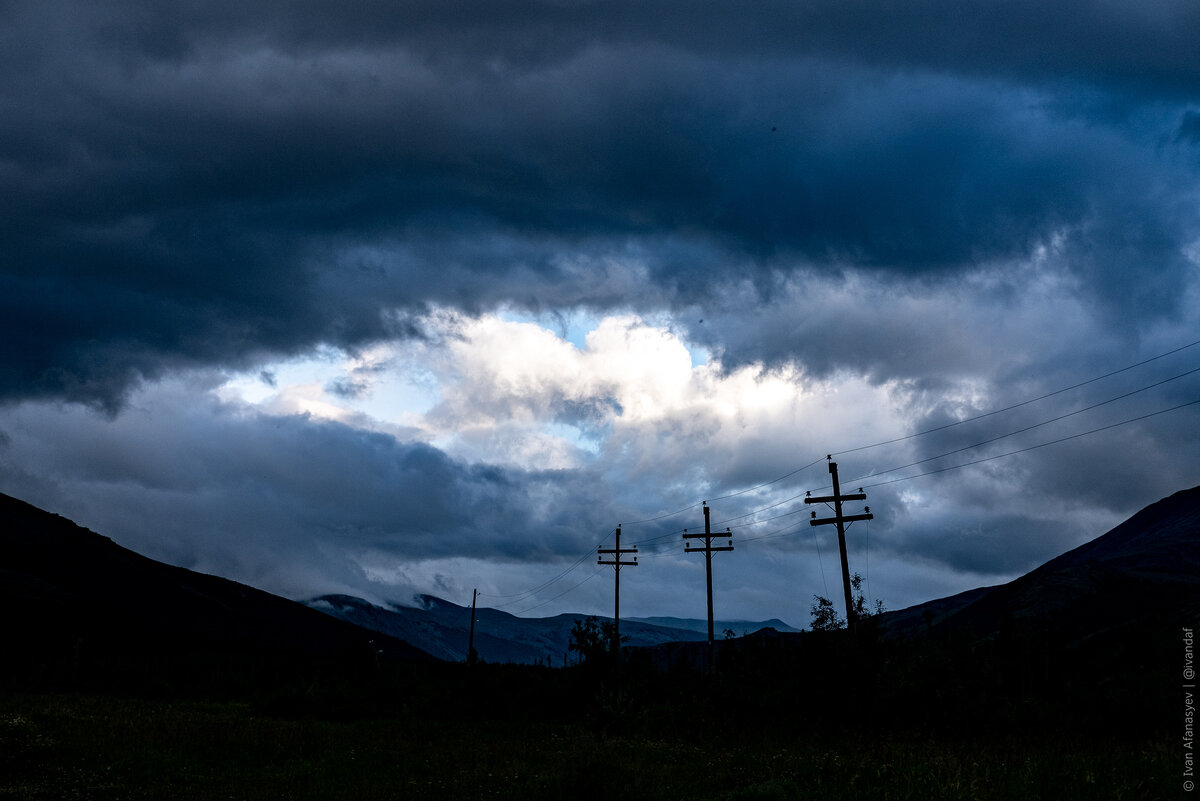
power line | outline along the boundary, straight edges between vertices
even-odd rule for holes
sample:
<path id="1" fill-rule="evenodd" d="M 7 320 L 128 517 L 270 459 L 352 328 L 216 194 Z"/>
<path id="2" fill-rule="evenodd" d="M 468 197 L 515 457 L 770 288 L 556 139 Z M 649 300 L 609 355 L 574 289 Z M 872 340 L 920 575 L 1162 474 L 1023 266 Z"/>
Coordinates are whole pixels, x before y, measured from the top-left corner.
<path id="1" fill-rule="evenodd" d="M 767 539 L 776 538 L 797 532 L 804 529 L 802 525 L 788 525 L 767 533 L 751 537 L 741 537 L 738 541 L 740 545 L 750 542 Z"/>
<path id="2" fill-rule="evenodd" d="M 553 597 L 534 605 L 513 613 L 515 615 L 520 615 L 546 605 L 571 592 L 600 575 L 599 571 L 595 571 L 581 581 L 564 591 Z M 592 556 L 590 552 L 586 556 Z"/>
<path id="3" fill-rule="evenodd" d="M 757 489 L 772 486 L 772 484 L 778 483 L 786 478 L 790 478 L 800 472 L 807 470 L 813 465 L 820 463 L 822 459 L 815 459 L 801 468 L 797 468 L 769 481 L 765 481 L 752 487 L 747 487 L 744 489 L 739 489 L 738 492 L 725 495 L 719 495 L 714 498 L 710 498 L 706 500 L 698 501 L 673 512 L 666 512 L 661 514 L 657 517 L 651 517 L 641 520 L 634 520 L 634 522 L 625 524 L 626 526 L 644 523 L 653 523 L 657 520 L 664 520 L 670 517 L 674 517 L 685 512 L 689 512 L 698 506 L 702 506 L 710 501 L 726 500 L 750 493 Z M 662 539 L 660 538 L 677 535 L 679 531 L 672 531 L 671 534 L 651 538 L 641 542 L 651 542 Z"/>
<path id="4" fill-rule="evenodd" d="M 1200 344 L 1200 339 L 1174 349 L 1139 362 L 1055 391 L 999 409 L 994 410 L 901 437 L 844 450 L 834 451 L 835 454 L 847 454 L 904 441 L 978 420 L 1028 405 L 1091 384 L 1177 353 Z"/>
<path id="5" fill-rule="evenodd" d="M 1200 339 L 1160 354 L 1090 379 L 1021 402 L 904 436 L 832 452 L 840 454 L 852 453 L 905 441 L 1017 409 L 1100 381 L 1199 345 Z M 1197 367 L 1189 371 L 1087 407 L 1002 435 L 916 462 L 854 479 L 856 481 L 900 470 L 997 441 L 1116 401 L 1200 371 Z M 873 487 L 909 480 L 986 462 L 1096 433 L 1196 404 L 1198 400 L 1059 439 L 945 468 L 867 485 Z M 527 591 L 507 595 L 479 593 L 488 597 L 516 599 L 500 606 L 510 606 L 541 591 L 563 579 L 576 569 L 594 553 L 594 549 L 585 553 L 568 567 L 545 582 Z M 768 481 L 711 499 L 724 500 L 744 495 L 780 482 L 820 463 L 822 457 Z M 674 511 L 635 521 L 627 525 L 651 523 L 679 515 L 703 505 L 707 501 L 700 501 Z M 750 517 L 801 498 L 796 495 L 783 500 L 722 521 L 726 523 Z M 523 610 L 519 614 L 538 608 L 572 591 L 594 577 L 595 573 L 550 599 Z M 676 536 L 680 532 L 675 531 L 640 541 L 636 545 L 648 544 Z M 731 527 L 743 528 L 791 515 L 794 511 L 763 520 L 739 524 Z M 781 535 L 769 534 L 741 540 L 745 542 Z M 646 555 L 661 556 L 666 550 Z"/>
<path id="6" fill-rule="evenodd" d="M 875 477 L 932 461 L 951 455 L 976 448 L 1006 438 L 1083 413 L 1148 390 L 1200 371 L 1199 367 L 1186 372 L 1155 383 L 1059 416 L 1046 420 L 1000 435 L 969 445 L 897 467 L 873 473 L 853 480 L 855 481 L 870 477 Z"/>
<path id="7" fill-rule="evenodd" d="M 864 485 L 863 489 L 881 486 L 945 472 L 1019 454 L 1051 445 L 1079 438 L 1150 418 L 1195 405 L 1200 403 L 1200 399 L 1124 420 L 1104 426 L 1030 446 L 956 465 L 925 472 L 917 475 L 898 478 Z M 734 520 L 749 516 L 757 513 L 803 497 L 803 495 L 798 495 L 756 511 L 728 519 Z M 796 512 L 788 512 L 766 520 L 747 523 L 737 527 L 744 527 L 752 525 L 756 525 L 787 516 Z M 749 542 L 759 539 L 764 539 L 777 534 L 772 533 L 758 537 L 743 538 L 741 542 Z M 646 555 L 650 557 L 666 554 L 666 550 L 659 552 Z M 853 483 L 873 476 L 862 476 L 850 482 Z M 582 557 L 577 564 L 591 555 L 590 552 Z M 889 470 L 882 473 L 872 475 L 881 475 L 895 470 Z M 568 568 L 561 576 L 573 568 Z M 555 597 L 560 597 L 571 589 Z M 822 575 L 824 581 L 823 565 L 822 563 Z M 557 579 L 547 583 L 543 588 Z M 541 588 L 536 588 L 534 592 Z M 818 550 L 819 560 L 820 555 Z"/>
<path id="8" fill-rule="evenodd" d="M 1104 426 L 1004 453 L 941 469 L 906 477 L 863 485 L 863 489 L 899 482 L 956 469 L 1021 453 L 1089 435 L 1188 407 L 1200 403 L 1200 398 L 1186 403 L 1124 420 Z M 1037 426 L 1029 427 L 979 443 L 906 465 L 858 477 L 849 483 L 853 483 L 882 475 L 956 453 L 1009 436 L 1026 431 Z M 802 493 L 766 507 L 720 521 L 719 525 L 723 525 L 732 520 L 741 519 L 804 497 Z M 744 528 L 761 524 L 793 515 L 803 511 L 803 507 L 764 519 L 731 526 L 728 528 Z M 776 535 L 772 533 L 767 535 L 739 538 L 744 543 Z M 1061 417 L 1066 417 L 1095 407 L 1088 407 Z M 1053 422 L 1061 418 L 1055 418 L 1046 422 Z"/>
<path id="9" fill-rule="evenodd" d="M 817 552 L 819 566 L 825 593 L 824 597 L 828 599 L 829 593 L 827 583 L 823 568 L 823 559 L 821 555 L 819 544 L 819 540 L 817 537 L 815 527 L 809 527 L 813 534 L 814 542 Z"/>
<path id="10" fill-rule="evenodd" d="M 1142 366 L 1199 345 L 1200 339 L 1138 362 L 1045 394 L 1001 408 L 903 436 L 846 449 L 834 450 L 831 454 L 849 454 L 906 441 L 986 418 L 1029 405 L 1097 382 Z M 773 479 L 729 494 L 707 499 L 713 501 L 733 498 L 775 484 L 814 466 L 822 461 L 822 457 Z M 702 505 L 705 501 L 698 501 L 675 511 L 636 521 L 625 525 L 635 525 L 658 521 L 679 515 Z M 1108 403 L 1185 376 L 1200 370 L 1195 369 L 1104 402 Z M 663 535 L 643 542 L 649 542 L 672 535 Z M 1095 406 L 1071 413 L 1076 414 Z"/>
<path id="11" fill-rule="evenodd" d="M 915 475 L 864 485 L 864 489 L 877 487 L 942 473 L 1000 459 L 1087 436 L 1199 404 L 1200 398 L 1188 402 L 1075 434 L 1003 453 Z M 531 590 L 511 596 L 499 597 L 527 597 L 560 580 L 576 568 L 594 552 L 589 551 L 571 566 L 550 580 Z M 598 573 L 594 572 L 579 582 L 550 598 L 514 613 L 520 615 L 551 603 L 576 589 L 596 577 Z M 742 538 L 742 543 L 784 535 L 791 526 L 756 537 Z M 828 591 L 819 544 L 816 542 L 823 583 L 828 596 Z M 650 557 L 666 554 L 665 551 L 646 555 Z M 743 526 L 754 525 L 767 521 L 757 521 Z M 514 605 L 515 601 L 500 606 Z M 788 500 L 804 497 L 798 495 Z M 763 509 L 780 505 L 785 501 Z M 777 517 L 783 517 L 792 513 L 786 513 Z M 854 482 L 870 476 L 864 476 Z"/>
<path id="12" fill-rule="evenodd" d="M 495 608 L 514 605 L 524 598 L 534 594 L 558 581 L 577 568 L 593 554 L 594 549 L 585 553 L 573 563 L 561 572 L 544 583 L 524 592 L 509 594 L 493 594 L 480 592 L 478 595 L 495 598 L 512 598 L 517 599 L 500 605 Z M 600 547 L 607 538 L 606 536 L 595 547 Z"/>
<path id="13" fill-rule="evenodd" d="M 881 486 L 945 472 L 986 462 L 1086 436 L 1163 414 L 1200 403 L 1200 399 L 1057 439 L 996 455 L 915 475 L 864 485 L 864 488 Z M 994 438 L 899 467 L 854 478 L 851 483 L 893 472 L 977 447 L 1092 409 L 1199 371 L 1198 368 L 1085 408 Z M 590 556 L 589 551 L 566 569 L 548 581 L 528 591 L 510 596 L 491 596 L 524 598 L 536 593 L 565 577 Z M 798 494 L 770 505 L 721 521 L 720 525 L 755 515 L 804 497 Z M 743 528 L 767 522 L 794 514 L 795 510 L 765 520 L 749 522 L 729 527 Z M 644 541 L 651 542 L 675 536 L 676 531 Z M 666 551 L 646 554 L 651 557 L 660 555 Z M 509 606 L 518 602 L 513 601 L 499 606 Z M 744 543 L 759 538 L 745 538 Z M 572 590 L 568 589 L 555 598 Z"/>
<path id="14" fill-rule="evenodd" d="M 1004 453 L 982 458 L 969 462 L 925 472 L 912 476 L 902 477 L 872 484 L 865 484 L 864 489 L 891 484 L 937 474 L 1007 457 L 1101 432 L 1177 410 L 1200 403 L 1200 398 L 1176 406 L 1135 417 L 1083 432 Z M 870 476 L 864 476 L 857 480 Z"/>

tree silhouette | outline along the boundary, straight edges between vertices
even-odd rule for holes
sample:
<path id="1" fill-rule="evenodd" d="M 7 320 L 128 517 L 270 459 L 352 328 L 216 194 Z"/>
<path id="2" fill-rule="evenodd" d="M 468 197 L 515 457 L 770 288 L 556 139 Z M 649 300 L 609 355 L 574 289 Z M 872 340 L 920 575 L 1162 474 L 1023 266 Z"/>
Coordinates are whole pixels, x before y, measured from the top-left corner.
<path id="1" fill-rule="evenodd" d="M 833 603 L 830 599 L 814 594 L 814 602 L 811 609 L 813 631 L 829 631 L 846 627 L 846 621 L 837 614 Z M 863 578 L 857 571 L 851 578 L 853 612 L 859 621 L 864 621 L 884 612 L 884 607 L 882 601 L 877 599 L 873 607 L 868 606 L 862 590 Z"/>
<path id="2" fill-rule="evenodd" d="M 845 620 L 838 616 L 831 600 L 825 597 L 813 594 L 814 602 L 811 609 L 813 631 L 831 631 L 845 627 Z"/>
<path id="3" fill-rule="evenodd" d="M 578 652 L 582 660 L 586 662 L 602 660 L 613 647 L 616 627 L 614 623 L 610 621 L 599 622 L 594 615 L 585 619 L 576 619 L 570 634 L 569 650 Z M 627 635 L 622 635 L 621 642 L 625 642 L 629 639 Z"/>
<path id="4" fill-rule="evenodd" d="M 852 599 L 856 617 L 861 621 L 882 613 L 884 610 L 883 601 L 876 599 L 874 607 L 868 607 L 862 591 L 863 577 L 857 572 L 851 577 Z"/>

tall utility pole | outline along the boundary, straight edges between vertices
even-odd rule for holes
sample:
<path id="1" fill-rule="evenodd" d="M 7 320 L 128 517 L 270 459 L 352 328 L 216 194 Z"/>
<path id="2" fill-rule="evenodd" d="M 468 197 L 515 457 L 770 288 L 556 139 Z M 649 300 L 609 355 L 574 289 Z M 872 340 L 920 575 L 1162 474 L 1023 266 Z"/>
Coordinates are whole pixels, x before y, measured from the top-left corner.
<path id="1" fill-rule="evenodd" d="M 844 495 L 840 492 L 837 464 L 832 461 L 832 456 L 827 456 L 829 463 L 828 468 L 832 479 L 833 495 L 816 497 L 806 496 L 805 503 L 833 503 L 835 516 L 831 518 L 817 518 L 815 510 L 812 514 L 810 526 L 836 524 L 838 536 L 844 591 L 847 624 L 853 631 L 857 626 L 857 618 L 853 605 L 845 535 L 846 524 L 856 521 L 873 519 L 873 515 L 869 513 L 869 507 L 864 507 L 866 513 L 855 515 L 844 515 L 842 504 L 846 501 L 866 500 L 866 495 L 860 489 L 859 493 Z"/>
<path id="2" fill-rule="evenodd" d="M 473 645 L 476 617 L 477 589 L 473 589 L 473 593 L 469 631 L 469 640 L 467 656 L 467 661 L 468 665 L 476 663 L 477 657 Z"/>
<path id="3" fill-rule="evenodd" d="M 598 558 L 597 564 L 614 566 L 615 583 L 614 600 L 614 635 L 611 647 L 614 653 L 619 652 L 620 645 L 619 622 L 619 574 L 622 566 L 637 566 L 637 557 L 633 556 L 633 561 L 622 561 L 622 554 L 636 554 L 638 551 L 637 547 L 623 549 L 620 547 L 621 527 L 619 526 L 615 529 L 616 542 L 615 547 L 610 549 L 597 548 Z M 601 557 L 605 554 L 612 554 L 613 561 L 606 561 Z"/>
<path id="4" fill-rule="evenodd" d="M 705 502 L 703 509 L 705 529 L 703 534 L 695 533 L 690 535 L 685 528 L 683 535 L 684 540 L 698 539 L 702 538 L 704 542 L 704 548 L 692 548 L 689 543 L 685 541 L 685 553 L 697 552 L 705 554 L 706 562 L 707 600 L 708 642 L 711 647 L 714 641 L 714 623 L 712 577 L 712 553 L 722 551 L 733 551 L 732 539 L 727 546 L 712 546 L 712 539 L 713 535 L 710 527 L 710 510 Z M 725 534 L 717 536 L 732 538 L 727 527 Z"/>

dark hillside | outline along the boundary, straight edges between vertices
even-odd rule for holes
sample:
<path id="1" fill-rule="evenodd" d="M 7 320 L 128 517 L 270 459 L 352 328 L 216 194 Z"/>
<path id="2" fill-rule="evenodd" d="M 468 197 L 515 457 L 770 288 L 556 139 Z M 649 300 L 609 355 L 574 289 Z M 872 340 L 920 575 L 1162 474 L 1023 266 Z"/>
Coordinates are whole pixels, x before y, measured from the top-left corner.
<path id="1" fill-rule="evenodd" d="M 1010 583 L 992 588 L 944 617 L 943 625 L 984 637 L 1010 625 L 1034 627 L 1077 642 L 1120 628 L 1169 628 L 1196 624 L 1200 610 L 1200 487 L 1178 492 L 1149 506 L 1105 534 L 1058 557 Z"/>
<path id="2" fill-rule="evenodd" d="M 6 644 L 0 664 L 14 682 L 52 680 L 68 675 L 77 680 L 90 675 L 145 671 L 168 674 L 190 665 L 203 672 L 235 674 L 250 664 L 274 671 L 290 666 L 313 665 L 331 660 L 374 662 L 377 657 L 408 660 L 432 660 L 427 654 L 410 645 L 335 619 L 295 602 L 231 581 L 160 563 L 118 546 L 107 538 L 19 500 L 0 494 L 0 602 L 7 611 Z"/>

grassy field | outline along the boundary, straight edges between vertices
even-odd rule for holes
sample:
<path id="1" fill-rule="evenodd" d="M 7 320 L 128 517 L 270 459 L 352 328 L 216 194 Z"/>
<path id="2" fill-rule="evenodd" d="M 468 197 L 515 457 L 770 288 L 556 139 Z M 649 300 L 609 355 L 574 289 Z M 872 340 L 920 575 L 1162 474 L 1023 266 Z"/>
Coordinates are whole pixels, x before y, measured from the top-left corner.
<path id="1" fill-rule="evenodd" d="M 718 730 L 664 736 L 643 725 L 637 733 L 607 734 L 588 721 L 436 719 L 403 711 L 347 722 L 316 717 L 282 718 L 251 704 L 226 701 L 171 701 L 116 696 L 45 693 L 0 695 L 0 799 L 436 799 L 1098 799 L 1162 799 L 1180 792 L 1178 750 L 1173 742 L 1135 742 L 1064 736 L 979 737 L 879 734 L 864 720 L 860 732 L 820 738 L 803 732 L 760 734 L 743 731 L 726 740 Z"/>

